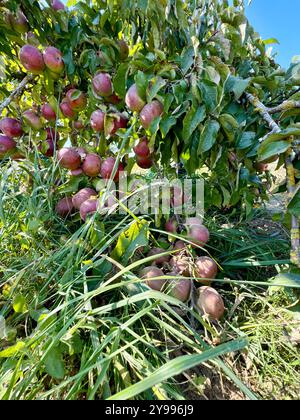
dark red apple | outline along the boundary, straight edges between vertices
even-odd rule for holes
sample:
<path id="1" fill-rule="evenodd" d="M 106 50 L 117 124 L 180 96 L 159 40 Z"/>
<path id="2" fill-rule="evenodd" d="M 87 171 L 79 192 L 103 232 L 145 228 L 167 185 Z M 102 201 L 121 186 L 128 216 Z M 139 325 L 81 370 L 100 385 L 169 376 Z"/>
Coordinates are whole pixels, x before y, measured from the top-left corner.
<path id="1" fill-rule="evenodd" d="M 80 215 L 82 220 L 85 221 L 86 221 L 87 217 L 91 215 L 96 213 L 98 208 L 98 199 L 94 198 L 95 199 L 89 199 L 82 203 L 80 207 Z"/>
<path id="2" fill-rule="evenodd" d="M 70 171 L 71 176 L 81 176 L 83 174 L 83 170 L 80 168 L 78 168 L 78 169 Z"/>
<path id="3" fill-rule="evenodd" d="M 112 95 L 113 93 L 113 88 L 112 84 L 111 77 L 109 74 L 105 73 L 99 73 L 94 76 L 94 77 L 92 81 L 92 85 L 94 90 L 97 95 L 104 97 L 108 97 Z"/>
<path id="4" fill-rule="evenodd" d="M 181 301 L 181 302 L 185 302 L 189 300 L 191 292 L 191 288 L 192 284 L 191 280 L 185 279 L 181 277 L 176 273 L 175 272 L 171 272 L 171 273 L 166 274 L 166 276 L 174 277 L 170 280 L 167 280 L 166 287 L 168 294 L 173 297 Z"/>
<path id="5" fill-rule="evenodd" d="M 90 121 L 92 129 L 97 132 L 101 132 L 104 131 L 104 125 L 105 117 L 105 113 L 99 109 L 100 110 L 97 110 L 92 113 Z"/>
<path id="6" fill-rule="evenodd" d="M 102 163 L 101 170 L 101 177 L 104 179 L 110 179 L 112 175 L 114 166 L 115 166 L 116 160 L 115 158 L 109 157 Z M 119 179 L 119 175 L 124 169 L 122 164 L 120 162 L 113 180 L 117 182 Z"/>
<path id="7" fill-rule="evenodd" d="M 52 5 L 53 10 L 57 11 L 62 10 L 66 9 L 65 8 L 65 5 L 59 0 L 53 0 L 51 5 Z"/>
<path id="8" fill-rule="evenodd" d="M 44 71 L 45 67 L 45 65 L 42 53 L 34 46 L 32 45 L 26 44 L 21 48 L 20 53 L 20 60 L 25 69 L 34 74 L 40 74 Z"/>
<path id="9" fill-rule="evenodd" d="M 18 120 L 11 118 L 5 117 L 7 118 L 3 118 L 0 122 L 0 130 L 7 136 L 12 138 L 16 138 L 20 137 L 23 133 L 22 127 L 20 122 Z"/>
<path id="10" fill-rule="evenodd" d="M 10 19 L 13 30 L 19 33 L 23 34 L 27 32 L 29 28 L 27 19 L 23 12 L 20 10 L 18 10 L 16 14 L 17 15 L 11 15 L 11 17 Z"/>
<path id="11" fill-rule="evenodd" d="M 97 192 L 94 190 L 90 188 L 85 188 L 81 190 L 78 193 L 73 196 L 73 205 L 75 209 L 80 210 L 81 205 L 92 197 L 97 196 Z"/>
<path id="12" fill-rule="evenodd" d="M 40 130 L 43 126 L 42 120 L 41 119 L 39 115 L 33 110 L 28 110 L 23 113 L 23 119 L 27 125 L 31 128 L 36 131 Z"/>
<path id="13" fill-rule="evenodd" d="M 188 237 L 192 243 L 196 246 L 201 246 L 201 247 L 205 246 L 208 241 L 209 241 L 210 235 L 208 230 L 205 226 L 201 225 L 199 226 L 193 226 L 189 229 L 188 236 Z"/>
<path id="14" fill-rule="evenodd" d="M 178 223 L 175 219 L 171 218 L 166 223 L 165 228 L 166 232 L 173 233 L 173 234 L 177 233 L 178 227 Z"/>
<path id="15" fill-rule="evenodd" d="M 16 149 L 17 143 L 11 138 L 4 135 L 0 135 L 0 158 L 3 158 L 13 153 Z"/>
<path id="16" fill-rule="evenodd" d="M 169 254 L 164 256 L 161 256 L 156 258 L 154 261 L 155 264 L 159 266 L 161 266 L 169 262 L 170 258 Z M 157 248 L 153 248 L 149 251 L 148 256 L 149 257 L 155 256 L 166 252 L 163 248 L 159 248 L 155 247 Z"/>
<path id="17" fill-rule="evenodd" d="M 126 95 L 125 100 L 127 107 L 132 111 L 136 112 L 140 112 L 145 107 L 146 103 L 138 94 L 137 88 L 136 84 L 133 84 L 129 89 Z"/>
<path id="18" fill-rule="evenodd" d="M 70 107 L 69 101 L 65 98 L 64 98 L 61 103 L 60 105 L 60 109 L 62 113 L 65 117 L 69 119 L 73 119 L 77 117 L 77 113 Z"/>
<path id="19" fill-rule="evenodd" d="M 150 153 L 149 143 L 147 137 L 143 137 L 139 142 L 137 146 L 133 149 L 136 155 L 141 158 L 147 158 L 149 157 L 151 152 Z"/>
<path id="20" fill-rule="evenodd" d="M 105 102 L 108 103 L 115 105 L 117 105 L 122 101 L 120 97 L 115 94 L 112 94 L 112 95 L 105 98 Z"/>
<path id="21" fill-rule="evenodd" d="M 145 169 L 150 169 L 153 165 L 153 161 L 151 157 L 151 156 L 145 158 L 139 157 L 137 155 L 136 162 L 137 164 L 140 168 Z"/>
<path id="22" fill-rule="evenodd" d="M 193 271 L 193 275 L 198 279 L 196 280 L 203 284 L 208 286 L 211 284 L 211 280 L 215 279 L 216 276 L 218 272 L 218 267 L 214 260 L 209 257 L 205 256 L 204 256 L 197 258 L 194 264 Z M 200 280 L 200 279 L 204 279 L 205 280 Z"/>
<path id="23" fill-rule="evenodd" d="M 39 146 L 39 150 L 43 153 L 44 156 L 49 157 L 53 157 L 54 155 L 55 146 L 53 140 L 49 139 L 47 139 Z"/>
<path id="24" fill-rule="evenodd" d="M 86 107 L 87 103 L 87 99 L 86 94 L 77 89 L 71 89 L 66 93 L 66 98 L 69 102 L 69 104 L 72 110 L 76 112 L 82 111 Z"/>
<path id="25" fill-rule="evenodd" d="M 41 109 L 41 113 L 44 118 L 48 121 L 56 121 L 56 113 L 50 104 L 44 104 Z"/>
<path id="26" fill-rule="evenodd" d="M 140 114 L 140 117 L 142 125 L 145 129 L 149 129 L 150 126 L 154 119 L 162 115 L 164 110 L 163 106 L 159 101 L 155 100 L 150 103 L 146 105 L 145 105 Z"/>
<path id="27" fill-rule="evenodd" d="M 53 47 L 47 47 L 44 52 L 43 55 L 45 64 L 47 68 L 48 69 L 52 72 L 56 74 L 60 74 L 63 72 L 64 68 L 64 63 L 62 53 L 57 48 Z"/>
<path id="28" fill-rule="evenodd" d="M 146 284 L 152 289 L 157 291 L 161 291 L 161 290 L 165 284 L 166 280 L 162 279 L 158 279 L 161 277 L 164 277 L 164 273 L 158 268 L 154 266 L 150 266 L 152 267 L 147 267 L 142 270 L 141 271 L 139 275 L 141 279 L 145 279 L 146 280 Z M 156 280 L 152 280 L 156 278 L 159 278 Z"/>
<path id="29" fill-rule="evenodd" d="M 82 130 L 85 127 L 82 121 L 80 120 L 76 121 L 74 121 L 73 124 L 74 129 L 76 129 L 78 131 Z"/>
<path id="30" fill-rule="evenodd" d="M 95 177 L 99 175 L 101 170 L 101 158 L 97 154 L 91 153 L 93 154 L 87 154 L 82 165 L 82 169 L 85 174 L 90 177 Z"/>
<path id="31" fill-rule="evenodd" d="M 55 209 L 56 213 L 61 217 L 66 217 L 70 215 L 74 209 L 71 197 L 65 197 L 58 202 Z"/>
<path id="32" fill-rule="evenodd" d="M 46 129 L 47 135 L 47 139 L 49 139 L 53 141 L 58 142 L 60 138 L 59 132 L 53 128 L 51 127 L 47 127 Z"/>
<path id="33" fill-rule="evenodd" d="M 78 169 L 81 165 L 81 158 L 78 152 L 73 148 L 62 148 L 62 149 L 58 151 L 58 159 L 60 166 L 67 169 L 74 170 Z"/>

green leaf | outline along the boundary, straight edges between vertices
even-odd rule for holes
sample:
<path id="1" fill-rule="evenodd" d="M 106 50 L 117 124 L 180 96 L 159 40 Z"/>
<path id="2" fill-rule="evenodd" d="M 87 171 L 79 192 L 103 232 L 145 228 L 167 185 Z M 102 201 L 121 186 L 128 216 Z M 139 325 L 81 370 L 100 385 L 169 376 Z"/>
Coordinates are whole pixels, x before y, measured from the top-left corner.
<path id="1" fill-rule="evenodd" d="M 148 223 L 144 221 L 135 221 L 128 230 L 124 232 L 120 235 L 116 246 L 111 255 L 111 257 L 126 264 L 131 257 L 138 248 L 148 245 L 148 238 L 149 234 L 148 227 Z"/>
<path id="2" fill-rule="evenodd" d="M 258 159 L 259 161 L 263 161 L 268 159 L 276 155 L 278 155 L 284 153 L 288 150 L 290 146 L 290 142 L 288 141 L 274 141 L 270 143 L 264 141 L 261 145 L 258 150 Z"/>
<path id="3" fill-rule="evenodd" d="M 44 361 L 46 369 L 46 372 L 52 377 L 56 379 L 62 379 L 65 375 L 65 371 L 64 364 L 61 351 L 57 348 L 52 348 L 48 353 Z"/>
<path id="4" fill-rule="evenodd" d="M 289 137 L 293 136 L 297 137 L 300 136 L 300 128 L 296 127 L 288 127 L 288 128 L 277 133 L 273 133 L 268 136 L 264 141 L 264 144 L 268 144 L 268 143 L 289 138 Z"/>
<path id="5" fill-rule="evenodd" d="M 128 63 L 124 63 L 119 66 L 119 67 L 115 77 L 114 76 L 113 83 L 114 89 L 116 94 L 122 98 L 124 98 L 126 94 L 126 84 L 128 69 Z"/>
<path id="6" fill-rule="evenodd" d="M 184 75 L 186 74 L 193 64 L 194 62 L 194 48 L 192 47 L 188 47 L 190 48 L 185 49 L 182 54 L 176 61 L 180 66 L 183 74 Z"/>
<path id="7" fill-rule="evenodd" d="M 218 89 L 215 83 L 212 82 L 208 80 L 203 80 L 198 84 L 201 94 L 202 99 L 206 107 L 209 112 L 214 112 L 217 106 L 218 102 Z"/>
<path id="8" fill-rule="evenodd" d="M 202 131 L 200 136 L 200 140 L 198 150 L 198 155 L 199 155 L 208 151 L 212 148 L 216 141 L 218 133 L 220 128 L 220 124 L 216 121 L 214 120 L 211 120 L 207 121 Z"/>
<path id="9" fill-rule="evenodd" d="M 206 114 L 204 105 L 200 107 L 196 108 L 192 107 L 190 109 L 186 115 L 183 121 L 183 129 L 182 136 L 185 143 L 187 143 L 191 136 L 198 126 L 204 119 Z"/>
<path id="10" fill-rule="evenodd" d="M 17 294 L 13 300 L 13 308 L 16 313 L 26 313 L 28 309 L 27 306 L 25 297 L 19 294 L 18 295 Z"/>
<path id="11" fill-rule="evenodd" d="M 246 131 L 248 132 L 244 132 L 240 135 L 238 140 L 237 141 L 237 148 L 242 150 L 247 148 L 251 146 L 253 146 L 256 136 L 256 133 L 251 131 Z"/>
<path id="12" fill-rule="evenodd" d="M 146 100 L 147 94 L 146 95 L 147 89 L 149 84 L 147 76 L 141 71 L 138 71 L 138 72 L 135 77 L 135 82 L 137 87 L 138 95 L 144 100 Z"/>
<path id="13" fill-rule="evenodd" d="M 234 93 L 235 99 L 238 100 L 242 95 L 245 91 L 249 85 L 251 79 L 244 79 L 230 75 L 227 80 L 225 86 L 225 92 L 230 92 Z"/>
<path id="14" fill-rule="evenodd" d="M 24 347 L 26 347 L 25 343 L 22 341 L 20 341 L 15 344 L 16 345 L 11 346 L 0 352 L 0 358 L 8 358 L 16 356 L 20 350 L 21 351 Z"/>
<path id="15" fill-rule="evenodd" d="M 239 125 L 237 121 L 234 117 L 229 114 L 222 114 L 219 119 L 221 125 L 227 136 L 230 141 L 233 141 L 235 137 L 236 130 L 238 129 Z"/>
<path id="16" fill-rule="evenodd" d="M 270 283 L 275 286 L 285 287 L 292 288 L 300 288 L 300 276 L 299 274 L 291 273 L 280 273 L 280 274 L 270 280 Z"/>
<path id="17" fill-rule="evenodd" d="M 148 102 L 151 102 L 155 97 L 160 90 L 166 85 L 166 81 L 161 77 L 156 77 L 156 78 L 151 80 L 151 86 L 148 92 L 147 93 L 147 98 Z"/>
<path id="18" fill-rule="evenodd" d="M 167 116 L 163 117 L 160 123 L 160 130 L 162 134 L 162 138 L 165 138 L 172 127 L 173 126 L 176 124 L 177 120 L 174 116 Z"/>

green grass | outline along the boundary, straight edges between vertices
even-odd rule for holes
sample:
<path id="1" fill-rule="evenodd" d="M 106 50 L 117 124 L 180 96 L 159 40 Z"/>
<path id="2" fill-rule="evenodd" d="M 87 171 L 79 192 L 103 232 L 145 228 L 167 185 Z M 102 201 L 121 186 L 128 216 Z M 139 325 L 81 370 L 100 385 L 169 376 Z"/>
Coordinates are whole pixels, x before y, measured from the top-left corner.
<path id="1" fill-rule="evenodd" d="M 53 211 L 55 198 L 53 188 L 55 170 L 53 166 L 40 170 L 37 157 L 35 164 L 2 166 L 0 184 L 0 314 L 6 320 L 6 337 L 0 341 L 0 399 L 160 399 L 217 398 L 221 376 L 225 382 L 223 398 L 296 398 L 299 393 L 299 350 L 286 338 L 294 329 L 299 328 L 299 323 L 288 307 L 298 301 L 296 292 L 282 287 L 270 288 L 269 279 L 288 267 L 289 240 L 285 231 L 269 221 L 266 229 L 256 225 L 265 215 L 258 211 L 250 221 L 236 221 L 232 227 L 226 218 L 211 213 L 205 221 L 213 234 L 207 251 L 218 261 L 222 269 L 215 284 L 224 297 L 227 309 L 225 317 L 220 324 L 211 324 L 194 311 L 191 305 L 182 305 L 172 297 L 147 289 L 137 276 L 138 270 L 152 259 L 136 255 L 125 264 L 110 257 L 120 235 L 135 224 L 131 216 L 106 218 L 103 226 L 97 218 L 84 225 L 77 220 L 67 223 L 57 218 Z M 163 240 L 168 238 L 165 233 L 153 227 L 150 233 Z M 32 188 L 28 188 L 28 174 L 33 174 Z M 208 385 L 208 377 L 214 378 L 213 387 Z"/>

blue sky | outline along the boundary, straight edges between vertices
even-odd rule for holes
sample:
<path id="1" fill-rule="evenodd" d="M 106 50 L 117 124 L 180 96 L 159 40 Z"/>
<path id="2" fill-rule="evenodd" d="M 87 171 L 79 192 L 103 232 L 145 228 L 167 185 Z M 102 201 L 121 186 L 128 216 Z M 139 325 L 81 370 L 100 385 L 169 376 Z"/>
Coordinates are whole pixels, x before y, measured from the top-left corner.
<path id="1" fill-rule="evenodd" d="M 252 0 L 251 4 L 247 9 L 247 15 L 251 24 L 257 32 L 259 32 L 263 39 L 276 38 L 280 43 L 280 45 L 275 45 L 274 50 L 278 52 L 277 61 L 285 68 L 289 67 L 289 65 L 293 56 L 300 55 L 300 0 Z"/>
<path id="2" fill-rule="evenodd" d="M 283 67 L 288 68 L 292 58 L 294 56 L 300 55 L 300 0 L 252 0 L 251 5 L 247 9 L 247 15 L 252 25 L 256 31 L 260 33 L 263 39 L 276 38 L 280 43 L 280 45 L 274 45 L 274 51 L 278 52 L 277 60 Z M 66 3 L 67 3 L 67 0 L 62 0 Z"/>

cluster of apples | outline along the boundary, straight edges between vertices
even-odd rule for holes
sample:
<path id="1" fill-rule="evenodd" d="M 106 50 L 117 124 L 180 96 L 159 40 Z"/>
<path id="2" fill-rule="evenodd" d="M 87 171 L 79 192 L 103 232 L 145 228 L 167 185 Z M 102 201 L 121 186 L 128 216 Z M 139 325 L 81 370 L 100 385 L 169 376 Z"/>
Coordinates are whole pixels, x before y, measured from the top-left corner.
<path id="1" fill-rule="evenodd" d="M 202 256 L 194 258 L 190 252 L 187 243 L 190 243 L 192 247 L 200 247 L 203 249 L 208 242 L 210 237 L 208 229 L 203 225 L 201 219 L 197 218 L 187 218 L 184 224 L 184 236 L 188 242 L 182 240 L 176 241 L 174 245 L 168 251 L 172 251 L 173 256 L 165 255 L 167 251 L 163 248 L 154 248 L 149 251 L 148 257 L 155 257 L 153 265 L 142 269 L 139 275 L 151 289 L 168 294 L 183 302 L 188 302 L 191 296 L 193 283 L 191 278 L 197 279 L 197 282 L 204 285 L 197 290 L 197 308 L 214 320 L 219 320 L 223 315 L 225 309 L 223 299 L 216 290 L 210 287 L 211 283 L 216 277 L 218 273 L 218 267 L 215 261 L 211 258 L 207 256 Z M 177 232 L 174 221 L 170 220 L 167 224 L 167 228 L 173 233 Z"/>
<path id="2" fill-rule="evenodd" d="M 25 157 L 18 150 L 18 144 L 16 140 L 20 138 L 24 133 L 21 121 L 14 118 L 4 117 L 0 122 L 0 130 L 2 134 L 0 134 L 0 159 L 3 159 L 9 156 L 14 160 L 18 160 Z M 48 127 L 45 129 L 46 135 L 46 139 L 41 141 L 38 146 L 38 148 L 45 156 L 50 157 L 54 156 L 54 152 L 58 145 L 59 138 L 59 134 L 53 127 Z M 42 120 L 41 119 L 34 110 L 28 110 L 23 113 L 22 117 L 23 123 L 31 127 L 35 127 L 40 130 L 43 126 Z"/>

